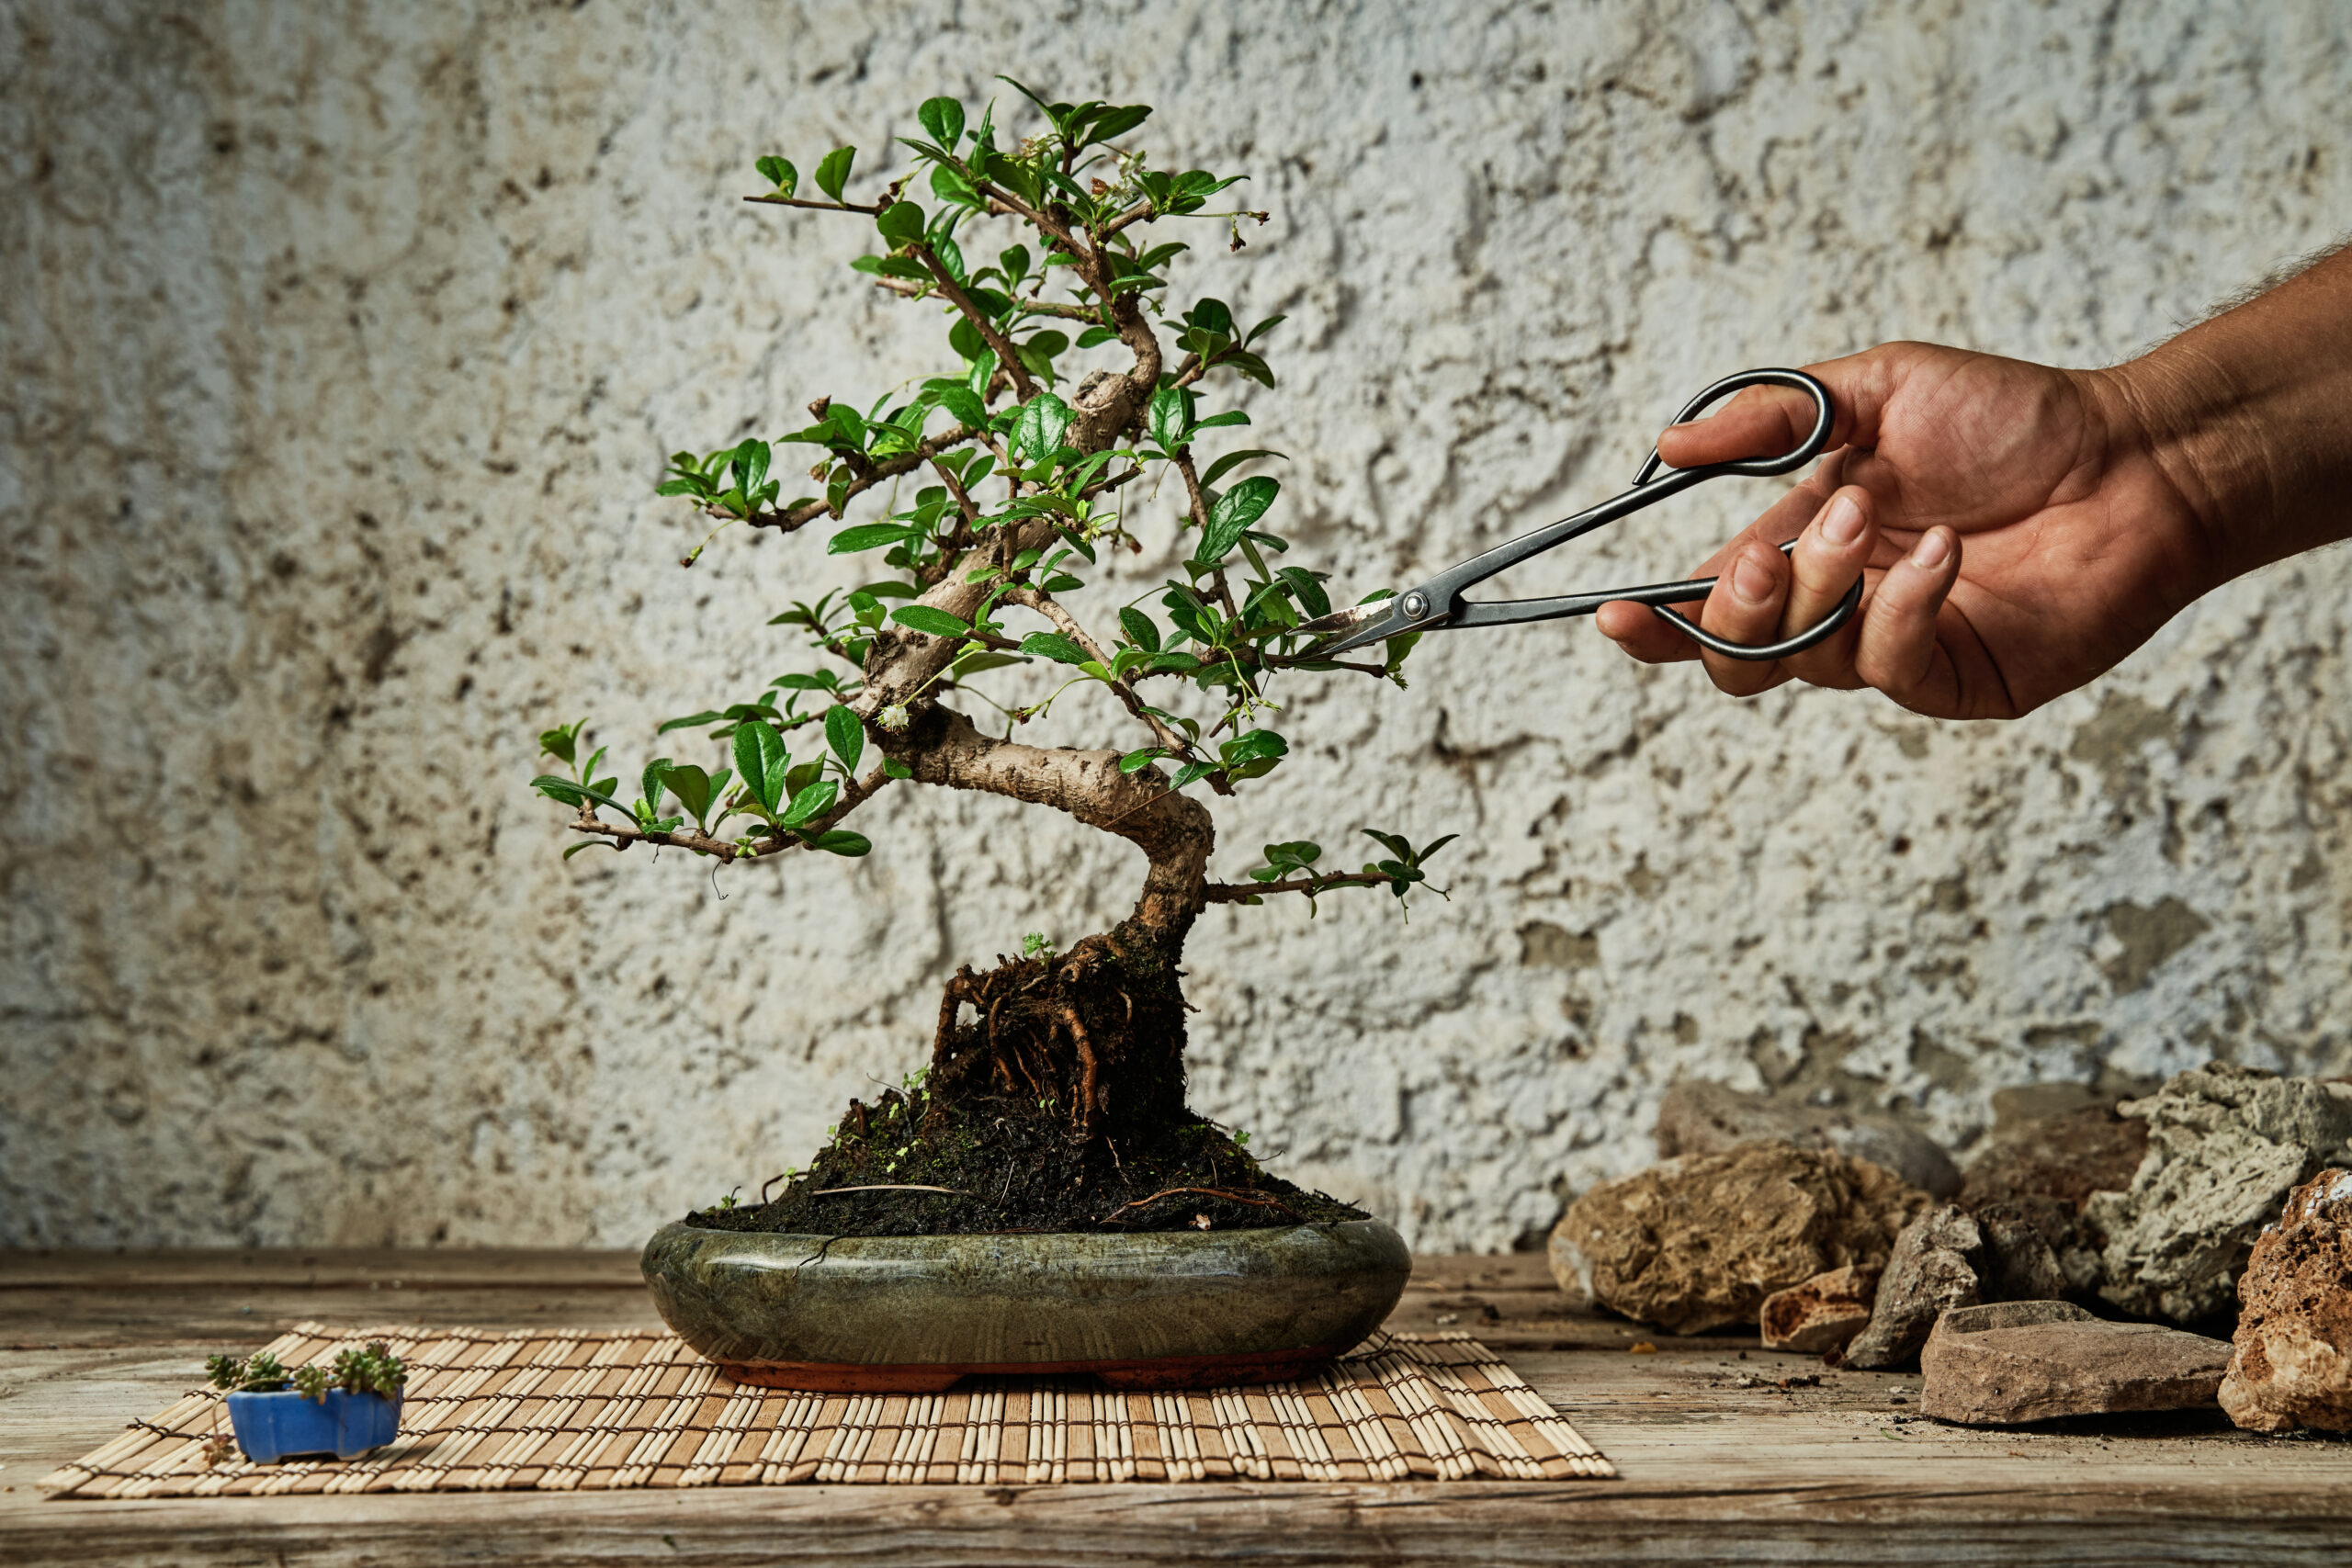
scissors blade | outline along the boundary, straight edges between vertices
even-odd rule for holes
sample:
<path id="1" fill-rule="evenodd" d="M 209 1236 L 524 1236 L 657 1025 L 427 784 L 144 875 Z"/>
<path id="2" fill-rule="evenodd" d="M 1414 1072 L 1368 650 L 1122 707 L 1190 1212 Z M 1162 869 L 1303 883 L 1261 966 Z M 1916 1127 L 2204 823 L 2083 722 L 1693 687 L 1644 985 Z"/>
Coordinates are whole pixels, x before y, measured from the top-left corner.
<path id="1" fill-rule="evenodd" d="M 1296 630 L 1302 633 L 1332 638 L 1306 649 L 1307 657 L 1326 658 L 1395 636 L 1403 629 L 1394 610 L 1397 601 L 1392 597 L 1333 613 L 1301 624 Z"/>

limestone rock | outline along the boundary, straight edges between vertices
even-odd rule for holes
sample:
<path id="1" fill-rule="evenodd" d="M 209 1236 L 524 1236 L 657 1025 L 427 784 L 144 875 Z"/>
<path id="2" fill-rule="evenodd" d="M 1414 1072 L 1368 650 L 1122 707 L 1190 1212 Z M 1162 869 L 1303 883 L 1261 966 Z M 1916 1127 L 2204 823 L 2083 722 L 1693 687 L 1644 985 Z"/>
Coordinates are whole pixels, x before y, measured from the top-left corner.
<path id="1" fill-rule="evenodd" d="M 1851 1265 L 1821 1274 L 1767 1297 L 1759 1309 L 1758 1325 L 1765 1349 L 1820 1353 L 1842 1348 L 1869 1323 L 1881 1275 L 1877 1269 Z"/>
<path id="2" fill-rule="evenodd" d="M 2174 1077 L 2153 1096 L 2123 1104 L 2122 1114 L 2147 1122 L 2149 1150 L 2126 1191 L 2093 1193 L 2083 1213 L 2104 1236 L 2102 1296 L 2129 1312 L 2188 1323 L 2207 1318 L 2234 1303 L 2234 1285 L 2256 1235 L 2293 1189 L 2326 1165 L 2352 1163 L 2352 1084 L 2278 1077 L 2222 1062 Z"/>
<path id="3" fill-rule="evenodd" d="M 1883 1265 L 1897 1231 L 1930 1200 L 1878 1166 L 1831 1152 L 1766 1141 L 1742 1145 L 1722 1153 L 1671 1159 L 1625 1179 L 1594 1189 L 1575 1201 L 1555 1228 L 1548 1255 L 1562 1289 L 1669 1332 L 1689 1334 L 1753 1319 L 1766 1296 L 1837 1268 Z"/>
<path id="4" fill-rule="evenodd" d="M 1660 1103 L 1656 1133 L 1661 1157 L 1717 1153 L 1746 1141 L 1781 1140 L 1804 1147 L 1829 1149 L 1878 1165 L 1937 1197 L 1950 1197 L 1961 1189 L 1962 1176 L 1946 1151 L 1928 1136 L 1894 1117 L 1772 1100 L 1709 1081 L 1683 1080 L 1669 1088 Z"/>
<path id="5" fill-rule="evenodd" d="M 2330 1168 L 2291 1192 L 2279 1225 L 2256 1239 L 2238 1287 L 2243 1308 L 2235 1337 L 2235 1349 L 2219 1395 L 2222 1405 L 2240 1427 L 2274 1431 L 2305 1427 L 2352 1431 L 2352 1172 Z"/>
<path id="6" fill-rule="evenodd" d="M 1978 1224 L 1958 1206 L 1946 1204 L 1920 1215 L 1900 1233 L 1879 1288 L 1870 1323 L 1845 1350 L 1844 1364 L 1866 1370 L 1894 1370 L 1907 1365 L 1928 1337 L 1941 1313 L 1953 1308 L 1974 1306 L 1980 1300 L 1979 1271 L 1984 1260 L 1984 1242 Z"/>
<path id="7" fill-rule="evenodd" d="M 2010 1425 L 2063 1416 L 2189 1408 L 2212 1403 L 2230 1354 L 2224 1342 L 2156 1325 L 2103 1322 L 2072 1303 L 2043 1301 L 1984 1305 L 1951 1311 L 1940 1318 L 1921 1353 L 1923 1414 L 1937 1419 L 1973 1425 Z"/>

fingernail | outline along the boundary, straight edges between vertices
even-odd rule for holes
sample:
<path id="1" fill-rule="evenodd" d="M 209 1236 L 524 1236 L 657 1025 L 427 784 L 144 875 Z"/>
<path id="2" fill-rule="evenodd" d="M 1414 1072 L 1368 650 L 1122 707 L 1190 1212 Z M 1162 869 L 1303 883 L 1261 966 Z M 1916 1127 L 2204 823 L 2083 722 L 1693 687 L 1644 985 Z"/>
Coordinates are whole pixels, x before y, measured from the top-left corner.
<path id="1" fill-rule="evenodd" d="M 1833 498 L 1823 515 L 1820 525 L 1821 536 L 1830 544 L 1839 547 L 1850 546 L 1860 537 L 1864 522 L 1860 507 L 1850 498 L 1841 493 Z"/>
<path id="2" fill-rule="evenodd" d="M 1938 570 L 1945 563 L 1951 553 L 1951 539 L 1949 535 L 1941 529 L 1935 529 L 1925 535 L 1911 553 L 1910 559 L 1917 566 L 1928 570 Z"/>
<path id="3" fill-rule="evenodd" d="M 1751 557 L 1743 557 L 1735 566 L 1732 572 L 1732 585 L 1735 596 L 1745 604 L 1758 605 L 1768 602 L 1775 586 L 1774 577 L 1761 563 Z"/>

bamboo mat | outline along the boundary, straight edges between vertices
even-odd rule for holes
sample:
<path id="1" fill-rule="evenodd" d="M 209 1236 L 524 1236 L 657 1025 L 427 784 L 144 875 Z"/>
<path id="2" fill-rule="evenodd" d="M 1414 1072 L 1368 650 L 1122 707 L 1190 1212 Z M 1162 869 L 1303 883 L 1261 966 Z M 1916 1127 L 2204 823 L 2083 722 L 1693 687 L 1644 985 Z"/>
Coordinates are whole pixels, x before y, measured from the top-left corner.
<path id="1" fill-rule="evenodd" d="M 732 1383 L 671 1334 L 639 1331 L 331 1330 L 306 1322 L 267 1347 L 288 1369 L 331 1360 L 337 1350 L 382 1338 L 411 1368 L 398 1440 L 364 1460 L 254 1465 L 234 1451 L 208 1463 L 205 1440 L 228 1427 L 220 1395 L 201 1388 L 39 1483 L 60 1496 L 117 1498 L 410 1491 L 558 1490 L 818 1483 L 1021 1484 L 1242 1479 L 1325 1481 L 1611 1478 L 1614 1468 L 1494 1354 L 1465 1334 L 1375 1335 L 1317 1376 L 1300 1381 L 1167 1393 L 1115 1393 L 1074 1377 L 972 1379 L 945 1394 L 805 1394 Z"/>

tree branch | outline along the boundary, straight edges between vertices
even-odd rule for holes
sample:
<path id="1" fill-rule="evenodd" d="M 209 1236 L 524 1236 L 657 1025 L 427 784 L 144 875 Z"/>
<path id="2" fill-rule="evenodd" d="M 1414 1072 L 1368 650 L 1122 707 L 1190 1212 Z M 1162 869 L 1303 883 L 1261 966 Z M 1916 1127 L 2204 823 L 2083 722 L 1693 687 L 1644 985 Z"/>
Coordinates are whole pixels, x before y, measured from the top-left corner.
<path id="1" fill-rule="evenodd" d="M 1019 604 L 1046 617 L 1060 631 L 1076 642 L 1088 658 L 1107 668 L 1113 659 L 1066 608 L 1041 590 L 1031 586 L 1016 584 L 1004 592 L 1003 602 Z M 1163 721 L 1150 714 L 1133 689 L 1122 678 L 1107 683 L 1132 716 L 1148 728 L 1159 744 L 1180 756 L 1192 757 L 1191 744 Z"/>
<path id="2" fill-rule="evenodd" d="M 883 737 L 889 754 L 906 762 L 917 781 L 990 793 L 1065 811 L 1081 822 L 1125 838 L 1143 851 L 1151 864 L 1134 917 L 1149 935 L 1173 952 L 1201 908 L 1205 865 L 1214 845 L 1214 825 L 1205 806 L 1170 788 L 1155 767 L 1123 774 L 1116 751 L 1039 748 L 984 735 L 958 712 L 933 705 L 902 735 Z"/>
<path id="3" fill-rule="evenodd" d="M 683 829 L 665 833 L 649 833 L 632 824 L 611 824 L 586 813 L 568 825 L 574 830 L 614 840 L 618 850 L 639 841 L 680 848 L 729 863 L 748 856 L 736 841 L 714 838 L 698 831 Z M 814 836 L 830 830 L 889 782 L 889 777 L 879 766 L 862 780 L 854 781 L 831 810 L 801 827 Z M 792 833 L 777 837 L 776 830 L 770 829 L 771 838 L 750 858 L 760 863 L 775 859 L 780 851 L 792 848 L 809 849 L 816 847 Z"/>
<path id="4" fill-rule="evenodd" d="M 1204 902 L 1216 904 L 1247 903 L 1267 893 L 1303 892 L 1311 897 L 1334 888 L 1359 886 L 1394 886 L 1394 879 L 1383 874 L 1351 873 L 1319 877 L 1286 878 L 1262 883 L 1230 884 L 1204 883 L 1203 890 Z"/>
<path id="5" fill-rule="evenodd" d="M 915 451 L 872 464 L 869 472 L 854 479 L 843 491 L 842 504 L 885 479 L 910 472 L 943 452 L 983 434 L 979 430 L 958 424 L 955 429 L 920 443 Z M 825 501 L 814 501 L 788 511 L 761 513 L 741 521 L 753 527 L 771 527 L 788 535 L 832 510 Z M 729 515 L 703 508 L 707 513 L 716 516 Z"/>
<path id="6" fill-rule="evenodd" d="M 853 212 L 877 219 L 886 205 L 881 200 L 870 206 L 812 200 L 773 194 L 748 196 L 741 198 L 748 203 L 783 206 L 816 210 Z M 898 187 L 895 184 L 890 190 L 894 196 Z"/>
<path id="7" fill-rule="evenodd" d="M 1036 390 L 1010 340 L 972 301 L 948 272 L 929 245 L 916 243 L 909 248 L 933 275 L 942 294 L 960 311 L 997 355 L 1001 366 L 1012 379 L 1018 400 L 1026 401 Z"/>

